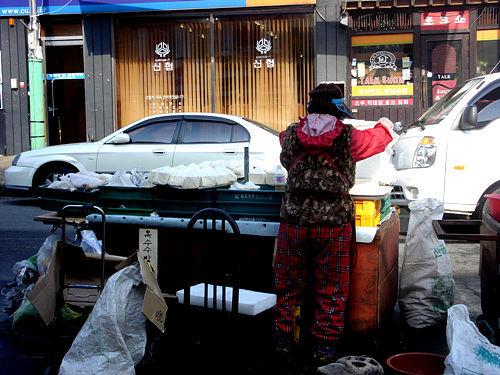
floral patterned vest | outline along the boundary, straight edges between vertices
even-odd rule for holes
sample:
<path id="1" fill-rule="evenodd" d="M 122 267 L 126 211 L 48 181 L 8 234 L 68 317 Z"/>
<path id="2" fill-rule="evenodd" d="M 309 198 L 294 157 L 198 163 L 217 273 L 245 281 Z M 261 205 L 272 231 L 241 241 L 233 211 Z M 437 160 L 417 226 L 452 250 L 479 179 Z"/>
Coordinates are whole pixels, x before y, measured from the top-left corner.
<path id="1" fill-rule="evenodd" d="M 354 220 L 355 216 L 354 204 L 349 192 L 355 181 L 355 170 L 356 164 L 350 152 L 352 125 L 342 124 L 344 128 L 328 150 L 316 155 L 309 154 L 298 140 L 297 133 L 298 122 L 289 126 L 285 131 L 282 142 L 281 163 L 288 172 L 287 185 L 281 208 L 281 219 L 289 224 L 301 226 L 331 226 L 348 223 Z"/>

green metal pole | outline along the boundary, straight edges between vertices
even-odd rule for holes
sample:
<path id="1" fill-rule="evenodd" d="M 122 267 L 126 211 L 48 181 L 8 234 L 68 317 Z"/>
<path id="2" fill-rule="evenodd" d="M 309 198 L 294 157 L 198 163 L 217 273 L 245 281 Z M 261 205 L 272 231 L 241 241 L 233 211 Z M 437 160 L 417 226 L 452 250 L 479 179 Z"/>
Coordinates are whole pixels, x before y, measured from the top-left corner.
<path id="1" fill-rule="evenodd" d="M 36 149 L 45 147 L 45 109 L 44 96 L 43 73 L 43 60 L 38 58 L 28 58 L 29 76 L 29 82 L 30 94 L 29 98 L 30 110 L 30 131 L 31 149 Z"/>

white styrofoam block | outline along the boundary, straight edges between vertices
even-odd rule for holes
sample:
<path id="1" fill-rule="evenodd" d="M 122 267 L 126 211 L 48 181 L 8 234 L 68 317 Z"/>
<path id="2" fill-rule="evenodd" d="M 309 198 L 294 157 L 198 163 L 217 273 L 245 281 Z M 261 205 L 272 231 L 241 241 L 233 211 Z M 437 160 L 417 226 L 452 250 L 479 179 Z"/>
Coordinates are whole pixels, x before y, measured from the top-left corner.
<path id="1" fill-rule="evenodd" d="M 239 289 L 239 313 L 241 314 L 254 316 L 274 306 L 277 298 L 275 294 L 252 291 L 244 289 Z M 201 283 L 190 288 L 191 296 L 191 304 L 197 306 L 204 306 L 204 283 Z M 226 311 L 232 311 L 232 287 L 226 287 Z M 222 286 L 217 286 L 217 309 L 221 311 L 222 303 Z M 209 307 L 213 306 L 213 286 L 208 283 L 208 305 Z M 180 303 L 184 303 L 184 288 L 176 293 Z"/>
<path id="2" fill-rule="evenodd" d="M 381 186 L 376 180 L 370 179 L 356 179 L 355 184 L 350 190 L 350 194 L 353 199 L 369 199 L 374 200 L 379 199 L 383 199 L 388 196 L 391 192 L 393 186 Z"/>

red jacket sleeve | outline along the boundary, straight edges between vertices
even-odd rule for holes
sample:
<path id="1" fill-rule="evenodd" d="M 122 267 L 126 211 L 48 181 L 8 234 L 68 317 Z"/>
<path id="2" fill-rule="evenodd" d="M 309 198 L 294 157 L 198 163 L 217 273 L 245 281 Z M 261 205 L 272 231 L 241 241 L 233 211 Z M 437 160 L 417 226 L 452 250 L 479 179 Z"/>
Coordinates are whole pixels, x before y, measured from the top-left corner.
<path id="1" fill-rule="evenodd" d="M 353 157 L 356 162 L 367 158 L 376 154 L 384 151 L 386 147 L 393 139 L 391 134 L 388 128 L 379 123 L 373 128 L 363 130 L 353 129 L 351 135 L 351 152 Z"/>

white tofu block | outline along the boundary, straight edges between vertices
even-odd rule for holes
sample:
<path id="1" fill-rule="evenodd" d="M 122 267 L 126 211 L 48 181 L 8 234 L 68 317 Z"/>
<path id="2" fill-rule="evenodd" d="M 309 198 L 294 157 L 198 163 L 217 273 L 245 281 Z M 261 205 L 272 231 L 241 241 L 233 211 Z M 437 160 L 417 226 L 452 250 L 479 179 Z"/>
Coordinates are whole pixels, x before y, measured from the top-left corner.
<path id="1" fill-rule="evenodd" d="M 262 170 L 263 171 L 255 171 L 249 172 L 249 181 L 253 182 L 255 184 L 261 185 L 266 184 L 266 178 L 267 174 L 266 172 Z"/>
<path id="2" fill-rule="evenodd" d="M 250 290 L 240 289 L 239 292 L 239 314 L 254 316 L 272 307 L 276 304 L 277 296 L 273 294 L 251 291 Z M 204 283 L 199 284 L 191 287 L 191 305 L 204 307 Z M 232 287 L 226 287 L 226 311 L 232 311 Z M 222 310 L 222 286 L 217 286 L 217 309 Z M 208 283 L 208 306 L 213 307 L 213 286 Z M 184 290 L 183 289 L 177 292 L 179 303 L 184 303 Z"/>

